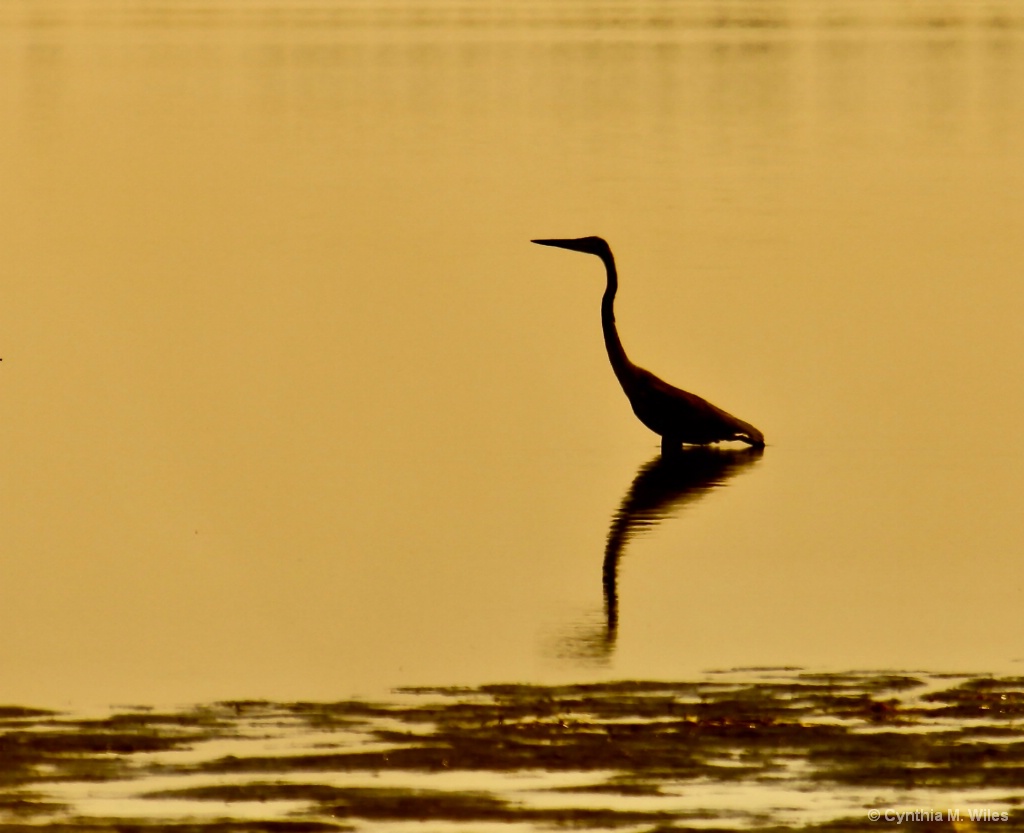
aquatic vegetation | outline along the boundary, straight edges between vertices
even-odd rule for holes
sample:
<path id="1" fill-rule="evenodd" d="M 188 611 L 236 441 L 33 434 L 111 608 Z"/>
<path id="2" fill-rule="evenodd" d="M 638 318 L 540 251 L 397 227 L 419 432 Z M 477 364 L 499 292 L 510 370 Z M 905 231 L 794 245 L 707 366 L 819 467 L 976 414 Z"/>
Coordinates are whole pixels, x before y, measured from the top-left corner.
<path id="1" fill-rule="evenodd" d="M 630 681 L 561 686 L 519 685 L 405 689 L 380 702 L 286 703 L 247 701 L 216 703 L 173 712 L 123 708 L 98 719 L 11 706 L 0 711 L 0 812 L 4 831 L 52 829 L 70 830 L 313 831 L 409 820 L 479 824 L 507 822 L 538 828 L 681 830 L 690 828 L 871 829 L 868 810 L 884 805 L 920 813 L 911 823 L 941 822 L 950 809 L 984 808 L 1008 814 L 1002 829 L 1015 829 L 1016 794 L 1024 783 L 1024 679 L 892 674 L 809 674 L 793 670 L 747 669 L 689 682 Z"/>

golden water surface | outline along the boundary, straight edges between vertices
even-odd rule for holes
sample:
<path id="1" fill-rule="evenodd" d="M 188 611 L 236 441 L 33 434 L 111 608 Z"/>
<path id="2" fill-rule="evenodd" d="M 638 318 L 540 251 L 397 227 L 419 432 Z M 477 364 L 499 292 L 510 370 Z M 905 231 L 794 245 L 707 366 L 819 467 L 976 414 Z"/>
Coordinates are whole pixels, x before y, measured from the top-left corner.
<path id="1" fill-rule="evenodd" d="M 1020 672 L 1024 651 L 1024 348 L 1024 11 L 1013 1 L 574 2 L 271 0 L 3 0 L 0 16 L 0 702 L 45 704 L 192 701 L 215 697 L 330 698 L 407 684 L 664 677 L 749 665 Z M 650 475 L 659 441 L 634 419 L 604 357 L 598 312 L 604 277 L 597 258 L 529 245 L 530 238 L 604 235 L 619 258 L 619 331 L 633 360 L 759 426 L 770 443 L 761 457 L 704 457 L 681 476 Z"/>

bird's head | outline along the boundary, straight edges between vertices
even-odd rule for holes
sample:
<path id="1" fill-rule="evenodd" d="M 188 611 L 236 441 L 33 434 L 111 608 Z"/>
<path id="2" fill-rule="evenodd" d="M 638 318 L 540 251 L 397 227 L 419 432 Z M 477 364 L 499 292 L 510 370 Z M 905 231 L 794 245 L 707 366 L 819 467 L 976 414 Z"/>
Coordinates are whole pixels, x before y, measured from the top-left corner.
<path id="1" fill-rule="evenodd" d="M 580 238 L 568 239 L 535 239 L 530 242 L 542 245 L 556 247 L 595 255 L 603 259 L 611 259 L 611 251 L 609 245 L 603 238 L 595 236 L 589 236 Z"/>

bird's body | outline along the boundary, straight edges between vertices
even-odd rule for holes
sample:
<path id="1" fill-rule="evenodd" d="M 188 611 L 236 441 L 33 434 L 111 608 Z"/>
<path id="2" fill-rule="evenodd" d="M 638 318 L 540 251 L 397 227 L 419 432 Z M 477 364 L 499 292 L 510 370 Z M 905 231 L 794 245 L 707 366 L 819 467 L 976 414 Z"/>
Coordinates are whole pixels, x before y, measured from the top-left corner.
<path id="1" fill-rule="evenodd" d="M 600 257 L 606 268 L 607 283 L 601 306 L 602 326 L 606 348 L 613 370 L 637 417 L 648 428 L 661 436 L 663 453 L 670 453 L 684 444 L 705 445 L 717 442 L 736 440 L 757 447 L 764 447 L 764 438 L 759 430 L 698 396 L 672 386 L 629 360 L 618 336 L 614 314 L 614 301 L 618 286 L 616 266 L 609 245 L 601 237 L 586 237 L 575 239 L 538 239 L 531 242 L 592 254 Z"/>

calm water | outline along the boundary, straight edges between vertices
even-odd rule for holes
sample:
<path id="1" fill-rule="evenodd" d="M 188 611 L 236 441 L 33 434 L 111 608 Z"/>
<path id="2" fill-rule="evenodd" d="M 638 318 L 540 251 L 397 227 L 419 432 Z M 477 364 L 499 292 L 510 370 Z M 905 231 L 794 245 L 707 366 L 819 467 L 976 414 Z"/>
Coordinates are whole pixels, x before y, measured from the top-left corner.
<path id="1" fill-rule="evenodd" d="M 0 701 L 30 705 L 195 702 L 221 697 L 332 699 L 402 685 L 688 677 L 707 669 L 750 666 L 1022 672 L 1024 397 L 1024 13 L 1016 2 L 392 2 L 8 0 L 0 6 L 0 560 Z M 633 360 L 758 425 L 770 443 L 761 457 L 701 455 L 675 473 L 654 466 L 658 440 L 634 419 L 604 357 L 597 312 L 604 279 L 597 259 L 529 245 L 530 237 L 606 236 L 620 261 L 619 331 Z"/>

